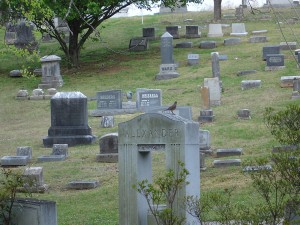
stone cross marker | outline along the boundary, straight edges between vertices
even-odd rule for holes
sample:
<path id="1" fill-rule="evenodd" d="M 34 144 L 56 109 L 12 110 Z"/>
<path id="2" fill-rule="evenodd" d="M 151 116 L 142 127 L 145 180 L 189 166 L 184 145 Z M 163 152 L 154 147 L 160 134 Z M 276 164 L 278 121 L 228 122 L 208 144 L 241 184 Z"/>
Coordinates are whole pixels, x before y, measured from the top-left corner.
<path id="1" fill-rule="evenodd" d="M 118 128 L 119 140 L 118 146 L 119 154 L 119 224 L 126 225 L 148 225 L 147 221 L 148 205 L 144 197 L 131 187 L 139 181 L 147 179 L 151 184 L 152 180 L 152 171 L 151 152 L 157 150 L 164 150 L 166 155 L 166 165 L 167 169 L 172 169 L 176 174 L 178 172 L 178 160 L 185 163 L 185 167 L 190 173 L 187 179 L 189 184 L 180 189 L 175 198 L 175 205 L 174 212 L 179 216 L 185 216 L 187 224 L 200 224 L 197 220 L 187 213 L 181 203 L 185 196 L 200 196 L 200 179 L 199 142 L 199 127 L 198 123 L 176 116 L 166 114 L 154 113 L 145 113 L 127 122 L 120 123 Z"/>

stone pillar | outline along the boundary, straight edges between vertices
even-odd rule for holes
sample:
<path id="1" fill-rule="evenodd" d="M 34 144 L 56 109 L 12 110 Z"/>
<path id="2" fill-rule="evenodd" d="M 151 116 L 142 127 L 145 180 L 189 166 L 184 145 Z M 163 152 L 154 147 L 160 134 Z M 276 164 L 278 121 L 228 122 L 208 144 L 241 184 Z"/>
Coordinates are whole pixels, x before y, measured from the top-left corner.
<path id="1" fill-rule="evenodd" d="M 218 77 L 220 80 L 220 72 L 219 57 L 219 53 L 217 52 L 213 52 L 211 53 L 212 67 L 212 76 L 214 77 Z"/>
<path id="2" fill-rule="evenodd" d="M 45 89 L 54 88 L 60 87 L 63 86 L 63 81 L 60 72 L 60 64 L 61 58 L 55 55 L 48 55 L 50 56 L 45 56 L 40 59 L 40 60 L 42 64 L 42 82 L 43 83 L 39 84 L 39 88 Z"/>
<path id="3" fill-rule="evenodd" d="M 48 131 L 48 136 L 43 139 L 43 143 L 45 147 L 51 147 L 55 144 L 68 144 L 68 146 L 72 146 L 80 144 L 90 144 L 97 138 L 91 134 L 91 129 L 88 125 L 87 97 L 80 92 L 57 92 L 51 99 L 51 126 Z"/>

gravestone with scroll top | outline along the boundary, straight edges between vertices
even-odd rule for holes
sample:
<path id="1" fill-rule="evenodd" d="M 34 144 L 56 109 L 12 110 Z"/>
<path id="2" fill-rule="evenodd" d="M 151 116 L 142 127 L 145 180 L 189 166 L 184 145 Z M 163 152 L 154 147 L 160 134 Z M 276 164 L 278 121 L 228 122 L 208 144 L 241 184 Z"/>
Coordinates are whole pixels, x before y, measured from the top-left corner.
<path id="1" fill-rule="evenodd" d="M 164 150 L 166 155 L 166 168 L 173 170 L 175 174 L 179 172 L 178 164 L 178 160 L 184 163 L 186 168 L 190 173 L 186 180 L 190 183 L 182 187 L 175 196 L 174 213 L 178 216 L 186 216 L 186 224 L 194 224 L 198 225 L 199 221 L 187 213 L 181 201 L 187 196 L 192 196 L 199 197 L 200 193 L 200 181 L 199 140 L 199 124 L 175 115 L 155 113 L 147 113 L 136 117 L 127 122 L 120 123 L 118 128 L 119 140 L 118 146 L 119 154 L 119 224 L 126 225 L 148 225 L 147 218 L 149 207 L 144 197 L 137 192 L 132 186 L 137 184 L 138 181 L 147 180 L 152 183 L 152 164 L 151 151 Z"/>

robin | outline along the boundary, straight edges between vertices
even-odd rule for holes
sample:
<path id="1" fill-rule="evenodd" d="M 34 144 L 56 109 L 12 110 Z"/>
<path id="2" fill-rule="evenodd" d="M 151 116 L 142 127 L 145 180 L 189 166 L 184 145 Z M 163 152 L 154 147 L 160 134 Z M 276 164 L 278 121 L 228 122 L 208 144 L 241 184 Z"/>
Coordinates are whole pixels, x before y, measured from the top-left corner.
<path id="1" fill-rule="evenodd" d="M 176 109 L 177 103 L 177 101 L 175 101 L 174 104 L 169 107 L 165 110 L 163 111 L 171 111 L 173 115 L 176 115 L 172 112 Z"/>

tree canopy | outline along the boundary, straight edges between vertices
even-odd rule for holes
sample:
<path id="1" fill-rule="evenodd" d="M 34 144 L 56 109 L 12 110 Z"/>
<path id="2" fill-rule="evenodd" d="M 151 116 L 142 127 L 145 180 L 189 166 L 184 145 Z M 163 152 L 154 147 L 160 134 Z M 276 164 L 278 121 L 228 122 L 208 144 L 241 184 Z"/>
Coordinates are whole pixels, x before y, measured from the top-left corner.
<path id="1" fill-rule="evenodd" d="M 190 3 L 202 3 L 203 0 L 137 0 L 0 0 L 0 7 L 2 18 L 7 20 L 16 17 L 25 18 L 35 24 L 38 30 L 43 33 L 48 33 L 50 36 L 58 41 L 69 62 L 69 66 L 76 67 L 79 65 L 80 50 L 91 34 L 95 32 L 97 27 L 103 22 L 130 5 L 135 5 L 140 8 L 150 10 L 153 4 L 163 4 L 167 7 L 176 7 Z M 57 29 L 54 22 L 54 17 L 60 17 L 66 22 L 70 33 L 68 40 L 65 39 L 65 34 Z"/>

